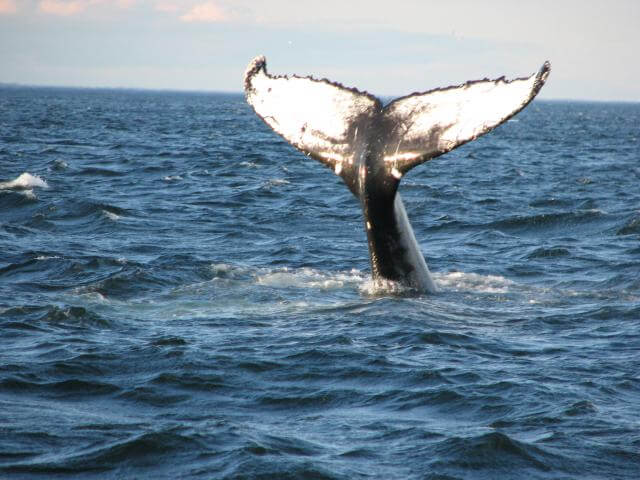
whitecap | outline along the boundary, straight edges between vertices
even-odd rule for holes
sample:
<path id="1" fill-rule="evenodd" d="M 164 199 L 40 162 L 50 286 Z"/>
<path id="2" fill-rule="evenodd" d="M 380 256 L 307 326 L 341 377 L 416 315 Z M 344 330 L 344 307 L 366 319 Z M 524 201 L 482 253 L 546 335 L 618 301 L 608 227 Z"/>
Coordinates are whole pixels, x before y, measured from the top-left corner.
<path id="1" fill-rule="evenodd" d="M 88 301 L 100 303 L 114 303 L 110 300 L 107 297 L 101 293 L 97 291 L 92 289 L 91 286 L 83 286 L 81 287 L 77 287 L 71 290 L 72 295 L 75 296 L 81 297 Z"/>
<path id="2" fill-rule="evenodd" d="M 101 210 L 102 214 L 107 218 L 110 220 L 114 221 L 118 221 L 121 217 L 118 215 L 112 212 L 105 210 Z"/>
<path id="3" fill-rule="evenodd" d="M 178 181 L 184 180 L 182 179 L 184 178 L 179 175 L 173 175 L 171 176 L 167 176 L 163 177 L 163 180 L 167 182 Z"/>
<path id="4" fill-rule="evenodd" d="M 33 194 L 32 188 L 38 187 L 39 188 L 48 188 L 48 183 L 37 175 L 33 175 L 27 172 L 24 172 L 15 179 L 7 182 L 0 182 L 0 189 L 7 189 L 24 190 L 31 191 L 31 194 Z"/>
<path id="5" fill-rule="evenodd" d="M 227 279 L 231 278 L 235 278 L 250 274 L 249 268 L 240 266 L 223 263 L 218 263 L 210 265 L 209 267 L 213 274 L 217 278 L 223 278 Z"/>

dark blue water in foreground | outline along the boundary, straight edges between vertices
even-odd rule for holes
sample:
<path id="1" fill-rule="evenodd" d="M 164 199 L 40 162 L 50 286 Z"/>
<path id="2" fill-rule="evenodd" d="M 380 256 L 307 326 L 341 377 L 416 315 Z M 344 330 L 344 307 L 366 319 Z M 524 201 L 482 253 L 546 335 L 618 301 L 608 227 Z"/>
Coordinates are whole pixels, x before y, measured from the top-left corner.
<path id="1" fill-rule="evenodd" d="M 293 150 L 263 125 L 239 96 L 24 88 L 0 91 L 0 478 L 411 479 L 634 479 L 640 477 L 640 104 L 536 103 L 493 133 L 411 171 L 400 188 L 415 232 L 442 293 L 431 296 L 396 296 L 372 291 L 364 231 L 358 205 L 333 173 Z"/>

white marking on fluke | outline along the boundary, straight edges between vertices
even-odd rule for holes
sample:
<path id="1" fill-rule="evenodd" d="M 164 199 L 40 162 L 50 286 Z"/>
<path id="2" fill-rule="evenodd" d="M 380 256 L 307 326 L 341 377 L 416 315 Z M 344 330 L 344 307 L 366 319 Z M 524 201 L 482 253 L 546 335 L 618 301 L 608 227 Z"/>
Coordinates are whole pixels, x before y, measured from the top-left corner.
<path id="1" fill-rule="evenodd" d="M 323 157 L 325 159 L 329 161 L 342 162 L 344 159 L 343 155 L 338 153 L 326 152 L 320 152 L 319 155 Z"/>
<path id="2" fill-rule="evenodd" d="M 384 106 L 380 100 L 370 94 L 326 80 L 295 76 L 273 76 L 267 73 L 265 57 L 259 55 L 249 63 L 244 78 L 245 98 L 265 123 L 299 150 L 329 167 L 342 178 L 363 208 L 372 272 L 374 281 L 393 282 L 421 291 L 436 292 L 436 287 L 417 243 L 397 189 L 401 178 L 412 168 L 487 133 L 516 114 L 532 101 L 544 84 L 550 72 L 550 65 L 546 61 L 538 72 L 526 78 L 471 81 L 461 85 L 435 89 L 398 98 Z"/>
<path id="3" fill-rule="evenodd" d="M 391 155 L 386 155 L 383 160 L 386 162 L 392 163 L 400 161 L 414 160 L 420 157 L 420 153 L 416 152 L 405 152 L 403 153 L 398 153 Z"/>

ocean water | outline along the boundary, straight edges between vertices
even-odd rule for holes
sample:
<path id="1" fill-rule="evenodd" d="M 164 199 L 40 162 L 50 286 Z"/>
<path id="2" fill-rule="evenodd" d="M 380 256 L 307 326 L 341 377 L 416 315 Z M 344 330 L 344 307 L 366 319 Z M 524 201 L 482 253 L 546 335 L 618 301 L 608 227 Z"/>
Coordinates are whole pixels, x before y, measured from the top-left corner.
<path id="1" fill-rule="evenodd" d="M 290 148 L 255 116 L 240 95 L 35 88 L 3 88 L 0 95 L 0 478 L 320 479 L 640 479 L 640 104 L 536 102 L 496 131 L 417 168 L 404 178 L 400 189 L 416 235 L 441 292 L 435 295 L 398 295 L 372 290 L 361 209 L 335 174 Z"/>

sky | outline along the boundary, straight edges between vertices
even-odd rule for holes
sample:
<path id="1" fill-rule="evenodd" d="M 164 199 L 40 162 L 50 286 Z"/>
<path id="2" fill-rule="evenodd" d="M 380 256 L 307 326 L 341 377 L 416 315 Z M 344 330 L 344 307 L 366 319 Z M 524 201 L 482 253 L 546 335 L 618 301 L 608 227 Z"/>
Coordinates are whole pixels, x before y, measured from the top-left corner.
<path id="1" fill-rule="evenodd" d="M 552 63 L 552 73 L 539 98 L 640 102 L 640 0 L 538 0 L 529 2 L 510 0 L 362 0 L 0 0 L 0 83 L 61 86 L 114 87 L 241 92 L 243 71 L 254 56 L 266 55 L 269 73 L 309 75 L 333 80 L 382 96 L 396 96 L 488 77 L 523 77 L 536 71 L 546 59 Z"/>

